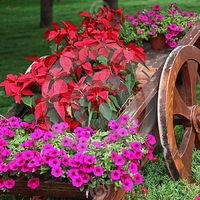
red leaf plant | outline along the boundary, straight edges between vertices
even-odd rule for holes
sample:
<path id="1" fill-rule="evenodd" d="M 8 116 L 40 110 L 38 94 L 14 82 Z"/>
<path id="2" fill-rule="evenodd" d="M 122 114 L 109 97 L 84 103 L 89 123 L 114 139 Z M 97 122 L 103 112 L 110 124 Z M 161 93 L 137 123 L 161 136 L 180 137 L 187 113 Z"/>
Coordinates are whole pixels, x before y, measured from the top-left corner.
<path id="1" fill-rule="evenodd" d="M 25 58 L 35 62 L 31 65 L 31 69 L 25 74 L 15 75 L 9 74 L 6 79 L 0 86 L 5 86 L 5 91 L 8 96 L 13 96 L 19 104 L 23 104 L 30 110 L 26 113 L 34 113 L 32 120 L 37 120 L 41 127 L 48 129 L 50 122 L 54 123 L 62 121 L 67 122 L 72 130 L 81 124 L 83 126 L 91 126 L 95 128 L 102 127 L 111 119 L 116 119 L 129 96 L 133 95 L 138 84 L 134 77 L 134 73 L 137 67 L 138 59 L 145 61 L 145 55 L 142 48 L 137 46 L 133 43 L 129 44 L 127 48 L 119 38 L 119 32 L 123 29 L 119 26 L 125 22 L 122 13 L 123 8 L 116 11 L 106 7 L 101 9 L 97 14 L 90 14 L 85 11 L 79 13 L 84 18 L 80 29 L 70 22 L 62 21 L 64 28 L 59 28 L 58 23 L 52 23 L 54 28 L 45 32 L 43 39 L 47 38 L 48 42 L 57 44 L 53 55 L 41 58 L 37 57 L 31 57 Z"/>

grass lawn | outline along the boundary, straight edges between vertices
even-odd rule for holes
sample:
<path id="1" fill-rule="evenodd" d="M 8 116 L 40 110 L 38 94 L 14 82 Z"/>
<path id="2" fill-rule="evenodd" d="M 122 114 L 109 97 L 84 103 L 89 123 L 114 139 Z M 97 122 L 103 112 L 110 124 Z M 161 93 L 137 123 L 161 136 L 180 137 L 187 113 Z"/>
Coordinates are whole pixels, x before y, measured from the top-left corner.
<path id="1" fill-rule="evenodd" d="M 43 37 L 43 33 L 48 29 L 42 28 L 44 29 L 39 28 L 40 12 L 40 0 L 1 0 L 0 5 L 0 82 L 4 81 L 8 73 L 19 75 L 19 73 L 24 73 L 31 63 L 31 61 L 24 59 L 25 57 L 36 56 L 41 56 L 50 54 L 50 50 L 46 41 L 42 41 Z M 184 181 L 176 182 L 172 181 L 168 176 L 169 173 L 164 162 L 161 146 L 158 145 L 154 155 L 158 158 L 158 162 L 147 162 L 144 167 L 143 172 L 147 178 L 144 183 L 145 187 L 149 187 L 149 196 L 154 195 L 155 199 L 169 199 L 164 197 L 174 194 L 170 199 L 179 199 L 178 194 L 181 199 L 192 199 L 192 193 L 197 194 L 200 189 L 200 168 L 198 167 L 200 164 L 200 155 L 199 151 L 195 151 L 194 157 L 195 161 L 193 168 L 194 175 L 198 185 L 197 187 L 187 185 Z M 61 24 L 60 20 L 69 21 L 73 22 L 77 26 L 79 26 L 83 18 L 77 14 L 80 11 L 86 11 L 91 12 L 96 11 L 97 7 L 102 5 L 102 1 L 84 0 L 65 0 L 59 3 L 55 0 L 53 9 L 54 13 L 54 22 Z M 119 8 L 126 8 L 123 12 L 125 14 L 135 14 L 138 10 L 146 8 L 150 5 L 160 4 L 161 8 L 170 3 L 174 3 L 174 1 L 168 0 L 141 0 L 143 1 L 129 0 L 124 1 L 119 0 Z M 189 12 L 200 12 L 200 0 L 176 0 L 177 6 Z M 14 100 L 1 96 L 0 101 L 0 114 L 6 113 L 8 109 L 14 101 Z M 126 199 L 133 199 L 137 191 L 141 192 L 140 186 L 134 188 L 134 195 L 130 194 L 126 194 Z M 0 197 L 1 200 L 10 200 L 11 196 L 4 195 Z M 200 101 L 200 88 L 198 85 L 197 96 Z M 137 197 L 140 200 L 142 193 L 141 195 Z M 151 199 L 146 196 L 145 196 L 146 199 Z M 187 191 L 187 186 L 190 191 Z M 4 88 L 0 88 L 1 91 Z M 167 191 L 166 188 L 170 188 Z"/>

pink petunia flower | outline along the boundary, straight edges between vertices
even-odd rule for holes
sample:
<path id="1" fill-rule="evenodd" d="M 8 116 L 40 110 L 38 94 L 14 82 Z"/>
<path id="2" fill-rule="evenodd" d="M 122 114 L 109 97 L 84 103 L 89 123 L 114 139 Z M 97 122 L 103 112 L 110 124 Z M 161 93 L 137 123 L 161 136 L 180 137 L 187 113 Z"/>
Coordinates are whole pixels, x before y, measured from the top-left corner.
<path id="1" fill-rule="evenodd" d="M 96 161 L 96 157 L 94 157 L 90 155 L 85 155 L 84 162 L 87 164 L 92 164 Z"/>
<path id="2" fill-rule="evenodd" d="M 28 167 L 28 163 L 26 163 L 21 167 L 21 171 L 24 172 L 24 173 L 29 171 L 31 169 Z"/>
<path id="3" fill-rule="evenodd" d="M 119 170 L 115 170 L 111 171 L 111 175 L 110 173 L 112 179 L 115 180 L 119 180 L 121 176 L 121 171 Z"/>
<path id="4" fill-rule="evenodd" d="M 149 17 L 153 17 L 155 13 L 154 11 L 147 11 L 147 16 Z"/>
<path id="5" fill-rule="evenodd" d="M 32 178 L 34 179 L 29 179 L 28 184 L 27 182 L 28 187 L 33 188 L 31 189 L 35 189 L 40 185 L 39 178 Z"/>
<path id="6" fill-rule="evenodd" d="M 153 35 L 157 32 L 153 31 L 149 33 L 151 34 L 149 35 Z"/>
<path id="7" fill-rule="evenodd" d="M 188 16 L 192 18 L 193 16 L 194 18 L 194 12 L 190 12 L 192 13 L 188 13 Z"/>
<path id="8" fill-rule="evenodd" d="M 17 171 L 18 170 L 18 166 L 15 160 L 11 161 L 9 163 L 9 168 L 14 171 Z"/>
<path id="9" fill-rule="evenodd" d="M 124 165 L 125 163 L 125 158 L 121 155 L 117 155 L 117 157 L 115 161 L 115 165 L 120 166 Z"/>
<path id="10" fill-rule="evenodd" d="M 83 166 L 83 168 L 84 172 L 91 173 L 93 171 L 94 167 L 94 165 L 92 164 L 88 164 L 84 163 Z"/>
<path id="11" fill-rule="evenodd" d="M 88 183 L 90 179 L 90 175 L 86 173 L 84 173 L 82 174 L 83 182 L 84 183 Z"/>
<path id="12" fill-rule="evenodd" d="M 152 25 L 153 30 L 154 29 L 158 29 L 158 26 L 154 24 L 155 25 Z"/>
<path id="13" fill-rule="evenodd" d="M 94 175 L 99 177 L 102 176 L 103 172 L 104 174 L 104 170 L 99 164 L 98 166 L 94 167 L 93 171 Z"/>
<path id="14" fill-rule="evenodd" d="M 58 157 L 54 157 L 56 158 L 50 158 L 49 162 L 48 163 L 50 167 L 53 167 L 60 166 L 61 163 Z"/>
<path id="15" fill-rule="evenodd" d="M 77 169 L 73 168 L 71 170 L 70 168 L 67 172 L 67 176 L 71 178 L 72 179 L 77 176 L 79 175 Z"/>
<path id="16" fill-rule="evenodd" d="M 136 184 L 141 184 L 143 179 L 142 177 L 143 176 L 139 174 L 141 173 L 136 173 L 134 176 L 134 180 Z"/>
<path id="17" fill-rule="evenodd" d="M 169 34 L 165 35 L 166 39 L 171 39 L 172 38 L 172 34 Z"/>
<path id="18" fill-rule="evenodd" d="M 29 126 L 29 123 L 27 122 L 22 122 L 20 123 L 21 127 L 25 128 Z"/>
<path id="19" fill-rule="evenodd" d="M 122 185 L 125 189 L 127 191 L 131 190 L 133 186 L 133 181 L 130 179 L 125 179 L 122 183 Z"/>
<path id="20" fill-rule="evenodd" d="M 87 144 L 79 144 L 77 145 L 77 149 L 79 152 L 83 152 L 87 151 Z"/>
<path id="21" fill-rule="evenodd" d="M 66 137 L 62 139 L 61 142 L 63 146 L 70 146 L 71 140 L 70 138 Z"/>
<path id="22" fill-rule="evenodd" d="M 61 134 L 62 132 L 63 134 L 63 126 L 57 123 L 55 123 L 52 127 L 52 129 L 56 132 Z"/>
<path id="23" fill-rule="evenodd" d="M 26 141 L 22 144 L 19 146 L 26 147 L 30 147 L 34 146 L 35 142 L 35 140 L 30 139 Z"/>
<path id="24" fill-rule="evenodd" d="M 114 152 L 111 152 L 111 157 L 113 160 L 114 161 L 118 160 L 117 159 L 118 154 Z"/>
<path id="25" fill-rule="evenodd" d="M 77 148 L 77 143 L 76 142 L 72 142 L 70 145 L 71 149 L 72 149 L 76 150 Z"/>
<path id="26" fill-rule="evenodd" d="M 190 27 L 194 25 L 194 23 L 188 23 L 189 28 Z"/>
<path id="27" fill-rule="evenodd" d="M 177 31 L 182 32 L 183 30 L 183 28 L 181 27 L 177 27 Z"/>
<path id="28" fill-rule="evenodd" d="M 62 157 L 62 163 L 64 166 L 68 166 L 69 162 L 68 164 L 68 156 L 66 155 Z"/>
<path id="29" fill-rule="evenodd" d="M 21 125 L 20 124 L 21 119 L 17 117 L 14 116 L 10 118 L 9 117 L 8 121 L 11 127 L 13 128 L 17 128 Z"/>
<path id="30" fill-rule="evenodd" d="M 156 141 L 154 136 L 150 134 L 147 136 L 149 144 L 153 145 L 156 144 Z"/>
<path id="31" fill-rule="evenodd" d="M 154 6 L 154 10 L 159 11 L 160 11 L 160 6 L 161 5 L 157 4 Z"/>
<path id="32" fill-rule="evenodd" d="M 156 19 L 161 20 L 163 19 L 163 16 L 161 15 L 156 15 Z"/>
<path id="33" fill-rule="evenodd" d="M 143 32 L 143 30 L 140 29 L 136 31 L 139 33 L 140 34 L 144 33 Z"/>
<path id="34" fill-rule="evenodd" d="M 130 151 L 126 149 L 122 149 L 122 153 L 124 157 L 129 158 L 130 156 Z"/>
<path id="35" fill-rule="evenodd" d="M 111 125 L 111 129 L 115 132 L 121 128 L 121 124 L 120 124 L 116 122 Z"/>
<path id="36" fill-rule="evenodd" d="M 134 154 L 136 159 L 138 159 L 142 158 L 143 153 L 142 152 L 141 150 L 135 150 Z"/>
<path id="37" fill-rule="evenodd" d="M 103 140 L 102 141 L 102 142 L 106 149 L 108 149 L 107 143 Z"/>
<path id="38" fill-rule="evenodd" d="M 62 176 L 62 168 L 58 166 L 54 167 L 53 167 L 51 171 L 51 173 L 54 177 L 58 177 Z"/>
<path id="39" fill-rule="evenodd" d="M 140 150 L 142 147 L 141 143 L 137 141 L 136 141 L 132 143 L 130 143 L 130 146 L 133 151 L 134 150 Z"/>
<path id="40" fill-rule="evenodd" d="M 83 183 L 83 178 L 81 176 L 77 176 L 72 179 L 72 183 L 74 186 L 79 187 L 82 185 L 83 185 L 84 181 Z"/>
<path id="41" fill-rule="evenodd" d="M 127 114 L 123 114 L 120 118 L 120 123 L 123 124 L 127 124 L 130 118 Z"/>
<path id="42" fill-rule="evenodd" d="M 51 157 L 55 157 L 59 155 L 59 150 L 56 148 L 51 148 L 49 151 L 49 156 Z"/>
<path id="43" fill-rule="evenodd" d="M 97 147 L 98 148 L 103 144 L 100 142 L 95 141 L 90 144 L 93 145 Z"/>
<path id="44" fill-rule="evenodd" d="M 137 165 L 135 163 L 131 162 L 129 165 L 129 171 L 134 174 L 138 172 Z"/>
<path id="45" fill-rule="evenodd" d="M 4 185 L 6 188 L 10 189 L 15 185 L 15 181 L 12 179 L 8 179 L 4 181 Z"/>
<path id="46" fill-rule="evenodd" d="M 171 24 L 170 27 L 171 30 L 176 30 L 177 26 L 176 24 Z"/>
<path id="47" fill-rule="evenodd" d="M 24 150 L 26 151 L 22 152 L 22 158 L 26 160 L 29 160 L 33 158 L 33 154 L 31 150 Z"/>
<path id="48" fill-rule="evenodd" d="M 0 179 L 0 188 L 3 188 L 4 186 L 5 179 L 1 178 Z"/>
<path id="49" fill-rule="evenodd" d="M 151 19 L 151 23 L 156 23 L 156 20 L 155 19 Z"/>
<path id="50" fill-rule="evenodd" d="M 117 132 L 121 137 L 126 137 L 124 136 L 128 135 L 128 130 L 125 128 L 120 128 Z"/>

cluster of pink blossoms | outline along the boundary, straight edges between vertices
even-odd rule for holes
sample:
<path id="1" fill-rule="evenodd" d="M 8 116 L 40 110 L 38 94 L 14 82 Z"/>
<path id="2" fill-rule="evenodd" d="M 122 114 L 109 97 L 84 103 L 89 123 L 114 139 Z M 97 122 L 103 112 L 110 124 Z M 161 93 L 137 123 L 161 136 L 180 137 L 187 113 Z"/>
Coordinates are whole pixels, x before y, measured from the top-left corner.
<path id="1" fill-rule="evenodd" d="M 135 25 L 138 34 L 145 34 L 145 32 L 149 32 L 149 37 L 154 35 L 158 33 L 163 33 L 163 31 L 164 30 L 164 34 L 166 38 L 166 42 L 170 47 L 174 48 L 180 41 L 180 39 L 178 41 L 177 38 L 182 38 L 185 34 L 184 29 L 188 31 L 191 26 L 195 24 L 191 22 L 191 18 L 193 21 L 197 21 L 197 16 L 198 15 L 193 12 L 188 13 L 187 11 L 183 11 L 176 6 L 175 7 L 176 2 L 172 4 L 168 4 L 167 13 L 168 17 L 170 18 L 166 23 L 171 20 L 173 22 L 170 24 L 164 24 L 164 28 L 162 22 L 167 17 L 163 16 L 163 12 L 160 9 L 160 5 L 150 6 L 151 10 L 151 11 L 144 10 L 143 13 L 140 9 L 134 16 L 132 16 L 128 14 L 125 15 L 131 22 L 134 27 Z M 185 18 L 184 22 L 188 23 L 181 26 L 183 27 L 181 27 L 176 24 L 174 19 L 178 16 L 179 14 L 180 18 Z M 161 31 L 160 29 L 164 29 Z"/>
<path id="2" fill-rule="evenodd" d="M 112 119 L 108 124 L 111 130 L 107 135 L 97 141 L 93 137 L 96 133 L 89 127 L 84 128 L 78 127 L 71 133 L 64 131 L 68 128 L 68 124 L 64 122 L 54 124 L 52 127 L 52 131 L 44 131 L 33 124 L 23 123 L 18 117 L 13 117 L 8 120 L 1 120 L 0 133 L 0 174 L 14 175 L 18 172 L 26 174 L 36 173 L 44 169 L 51 171 L 52 176 L 57 177 L 66 177 L 71 179 L 74 186 L 79 187 L 90 182 L 95 178 L 101 178 L 105 171 L 108 172 L 104 160 L 104 154 L 109 153 L 110 155 L 107 162 L 111 164 L 110 173 L 106 174 L 106 178 L 115 181 L 121 180 L 123 187 L 127 190 L 131 190 L 133 185 L 133 180 L 137 184 L 142 184 L 142 175 L 139 173 L 137 168 L 139 159 L 143 156 L 143 146 L 145 146 L 149 159 L 153 159 L 153 146 L 156 142 L 154 136 L 148 135 L 147 141 L 139 142 L 139 138 L 136 133 L 136 129 L 138 126 L 138 120 L 134 119 L 130 119 L 128 115 L 125 114 L 120 117 L 120 123 L 119 123 Z M 11 136 L 4 131 L 5 126 L 11 131 L 15 132 L 15 130 L 23 129 L 27 127 L 32 127 L 30 133 L 30 139 L 26 140 L 20 145 L 21 147 L 20 152 L 15 152 L 9 149 L 9 140 L 11 143 Z M 6 179 L 0 178 L 0 188 L 4 187 L 11 189 L 15 183 L 13 179 Z M 38 177 L 34 178 L 32 177 L 27 184 L 30 188 L 34 189 L 37 188 L 40 184 Z M 122 145 L 122 150 L 115 149 L 115 151 L 109 150 L 109 145 L 114 143 Z M 134 141 L 132 136 L 136 137 L 138 140 Z M 128 168 L 124 167 L 128 162 Z M 99 154 L 95 153 L 97 152 L 102 152 Z M 16 136 L 14 133 L 12 137 Z"/>

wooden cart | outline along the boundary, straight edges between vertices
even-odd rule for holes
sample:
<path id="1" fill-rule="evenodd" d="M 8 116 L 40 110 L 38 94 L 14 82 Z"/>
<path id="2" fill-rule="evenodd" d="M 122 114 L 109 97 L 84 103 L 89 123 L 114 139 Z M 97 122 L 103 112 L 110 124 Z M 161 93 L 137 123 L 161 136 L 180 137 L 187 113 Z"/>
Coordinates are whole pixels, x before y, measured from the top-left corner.
<path id="1" fill-rule="evenodd" d="M 200 20 L 189 31 L 174 50 L 170 48 L 155 51 L 151 49 L 149 43 L 145 44 L 145 51 L 147 58 L 147 66 L 157 68 L 156 72 L 142 89 L 135 97 L 123 113 L 138 119 L 140 124 L 139 129 L 140 136 L 151 134 L 155 136 L 157 143 L 160 141 L 163 148 L 163 152 L 166 164 L 173 179 L 177 180 L 180 178 L 188 180 L 191 184 L 194 181 L 191 175 L 191 170 L 193 147 L 195 143 L 197 149 L 200 149 L 200 108 L 196 102 L 196 86 L 200 79 Z M 17 178 L 15 187 L 9 191 L 10 194 L 34 195 L 47 196 L 54 196 L 86 199 L 85 192 L 80 192 L 78 188 L 74 187 L 64 179 L 60 180 L 54 178 L 45 176 L 40 178 L 40 186 L 34 190 L 27 187 L 27 179 L 24 177 Z M 89 197 L 95 200 L 120 200 L 126 191 L 122 188 L 118 188 L 116 192 L 113 185 L 105 185 L 100 188 L 95 189 L 90 191 Z M 178 149 L 174 132 L 175 125 L 183 125 L 185 131 L 183 137 L 181 145 Z M 141 169 L 147 158 L 143 157 L 140 167 Z"/>

